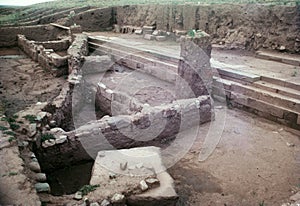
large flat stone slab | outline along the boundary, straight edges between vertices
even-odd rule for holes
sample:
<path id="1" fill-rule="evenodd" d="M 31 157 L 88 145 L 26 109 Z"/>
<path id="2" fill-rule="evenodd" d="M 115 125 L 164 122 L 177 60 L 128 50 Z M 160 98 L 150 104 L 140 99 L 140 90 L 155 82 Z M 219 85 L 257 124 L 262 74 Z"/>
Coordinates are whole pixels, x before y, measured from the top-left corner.
<path id="1" fill-rule="evenodd" d="M 91 185 L 99 184 L 101 186 L 89 194 L 89 199 L 93 201 L 101 202 L 105 199 L 111 201 L 113 196 L 117 194 L 124 195 L 127 202 L 131 205 L 147 206 L 148 205 L 164 205 L 168 206 L 175 205 L 178 197 L 173 185 L 173 178 L 165 171 L 166 169 L 162 163 L 160 149 L 159 147 L 142 147 L 129 149 L 102 151 L 99 152 L 95 161 L 90 182 Z M 149 183 L 149 179 L 155 179 L 159 180 L 159 184 L 152 185 Z M 145 181 L 149 188 L 147 189 L 141 187 L 141 181 Z"/>

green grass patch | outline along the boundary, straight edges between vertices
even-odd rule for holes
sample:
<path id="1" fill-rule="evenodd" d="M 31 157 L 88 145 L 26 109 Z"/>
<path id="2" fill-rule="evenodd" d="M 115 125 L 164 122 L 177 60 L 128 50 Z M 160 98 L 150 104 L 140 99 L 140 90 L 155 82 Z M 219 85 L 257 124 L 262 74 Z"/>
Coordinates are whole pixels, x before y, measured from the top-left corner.
<path id="1" fill-rule="evenodd" d="M 10 128 L 15 131 L 16 130 L 20 128 L 20 125 L 14 123 L 10 123 Z"/>
<path id="2" fill-rule="evenodd" d="M 47 141 L 45 140 L 55 139 L 55 138 L 53 134 L 45 133 L 46 134 L 42 134 L 41 137 L 41 142 Z"/>
<path id="3" fill-rule="evenodd" d="M 24 118 L 30 122 L 31 123 L 35 123 L 36 121 L 36 116 L 34 115 L 26 115 L 22 117 Z"/>
<path id="4" fill-rule="evenodd" d="M 15 133 L 12 131 L 5 131 L 4 134 L 9 135 L 15 137 Z"/>
<path id="5" fill-rule="evenodd" d="M 10 143 L 14 141 L 15 140 L 17 139 L 14 137 L 10 137 L 8 140 Z"/>
<path id="6" fill-rule="evenodd" d="M 8 176 L 14 176 L 19 174 L 16 172 L 9 172 Z"/>
<path id="7" fill-rule="evenodd" d="M 0 124 L 0 129 L 1 131 L 5 131 L 9 129 L 10 128 L 8 128 L 4 126 L 1 126 Z"/>
<path id="8" fill-rule="evenodd" d="M 101 186 L 98 184 L 96 185 L 85 185 L 78 191 L 82 192 L 82 195 L 86 195 L 91 192 L 95 190 L 97 190 L 95 189 Z"/>

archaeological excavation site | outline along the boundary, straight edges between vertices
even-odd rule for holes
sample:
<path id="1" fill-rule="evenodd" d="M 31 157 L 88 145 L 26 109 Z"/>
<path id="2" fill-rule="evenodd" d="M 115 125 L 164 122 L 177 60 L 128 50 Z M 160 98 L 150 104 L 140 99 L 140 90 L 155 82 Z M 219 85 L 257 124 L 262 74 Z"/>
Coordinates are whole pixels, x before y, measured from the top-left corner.
<path id="1" fill-rule="evenodd" d="M 172 0 L 167 1 L 145 0 L 137 1 L 114 0 L 110 1 L 54 0 L 53 1 L 23 6 L 0 1 L 0 187 L 0 205 L 33 206 L 253 206 L 300 206 L 300 2 L 296 0 L 253 0 L 211 0 L 194 1 Z"/>

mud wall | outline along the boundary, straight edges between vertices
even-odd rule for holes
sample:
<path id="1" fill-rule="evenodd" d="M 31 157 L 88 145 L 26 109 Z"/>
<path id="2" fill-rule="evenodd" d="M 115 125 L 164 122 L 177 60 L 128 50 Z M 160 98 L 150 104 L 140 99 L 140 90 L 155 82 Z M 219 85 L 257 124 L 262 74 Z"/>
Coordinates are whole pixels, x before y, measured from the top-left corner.
<path id="1" fill-rule="evenodd" d="M 56 40 L 58 35 L 66 35 L 68 34 L 64 31 L 58 28 L 48 25 L 36 25 L 38 26 L 7 27 L 0 27 L 0 47 L 5 47 L 16 46 L 17 44 L 17 34 L 21 34 L 25 35 L 28 39 L 38 41 L 43 41 Z"/>
<path id="2" fill-rule="evenodd" d="M 156 25 L 156 29 L 168 31 L 198 29 L 204 30 L 212 36 L 215 43 L 224 44 L 230 48 L 257 49 L 262 47 L 270 49 L 285 50 L 295 53 L 300 53 L 300 6 L 273 6 L 252 4 L 246 5 L 233 5 L 145 5 L 116 7 L 116 16 L 117 24 L 122 25 L 132 25 L 136 26 L 151 25 Z"/>

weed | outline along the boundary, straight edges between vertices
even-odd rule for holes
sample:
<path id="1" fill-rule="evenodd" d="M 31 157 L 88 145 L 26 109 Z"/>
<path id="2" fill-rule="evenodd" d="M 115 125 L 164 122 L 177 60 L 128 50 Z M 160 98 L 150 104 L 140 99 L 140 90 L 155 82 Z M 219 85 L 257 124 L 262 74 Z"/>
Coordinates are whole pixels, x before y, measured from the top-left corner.
<path id="1" fill-rule="evenodd" d="M 100 186 L 99 184 L 95 185 L 85 185 L 78 191 L 82 192 L 82 195 L 87 195 L 88 193 L 93 191 L 96 190 L 97 187 L 101 187 Z"/>
<path id="2" fill-rule="evenodd" d="M 53 134 L 45 133 L 46 134 L 42 134 L 41 137 L 41 142 L 47 141 L 45 140 L 55 139 L 55 138 Z"/>
<path id="3" fill-rule="evenodd" d="M 35 123 L 36 121 L 36 116 L 34 115 L 26 115 L 22 117 L 24 118 L 30 122 L 31 123 Z"/>
<path id="4" fill-rule="evenodd" d="M 8 176 L 14 176 L 19 174 L 16 172 L 9 172 Z"/>
<path id="5" fill-rule="evenodd" d="M 292 77 L 296 77 L 297 75 L 297 71 L 295 70 L 291 75 Z"/>
<path id="6" fill-rule="evenodd" d="M 5 131 L 4 134 L 9 135 L 15 137 L 15 133 L 11 131 Z"/>
<path id="7" fill-rule="evenodd" d="M 20 128 L 20 125 L 14 123 L 10 123 L 10 128 L 15 131 L 16 130 Z"/>
<path id="8" fill-rule="evenodd" d="M 1 131 L 5 131 L 9 129 L 8 128 L 4 126 L 1 126 L 0 124 L 0 129 Z"/>
<path id="9" fill-rule="evenodd" d="M 263 200 L 260 204 L 259 202 L 259 206 L 266 206 Z"/>
<path id="10" fill-rule="evenodd" d="M 10 137 L 8 140 L 10 144 L 12 142 L 17 139 L 15 137 Z"/>

